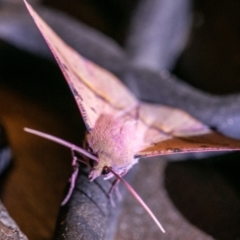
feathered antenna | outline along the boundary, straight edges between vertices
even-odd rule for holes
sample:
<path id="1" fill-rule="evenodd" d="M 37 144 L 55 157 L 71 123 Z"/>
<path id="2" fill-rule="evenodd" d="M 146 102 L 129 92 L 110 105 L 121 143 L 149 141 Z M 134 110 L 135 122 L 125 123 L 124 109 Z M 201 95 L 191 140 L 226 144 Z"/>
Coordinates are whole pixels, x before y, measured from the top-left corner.
<path id="1" fill-rule="evenodd" d="M 73 144 L 61 139 L 51 135 L 35 130 L 28 128 L 24 128 L 24 131 L 31 133 L 38 136 L 42 137 L 60 144 L 71 149 L 74 153 L 74 151 L 84 155 L 98 162 L 99 162 L 99 159 L 95 156 L 91 154 L 87 151 Z M 121 181 L 133 196 L 146 211 L 154 221 L 162 232 L 165 233 L 164 229 L 153 213 L 138 194 L 135 191 L 128 182 L 127 182 L 120 176 L 114 171 L 109 167 L 105 167 L 109 169 L 109 171 L 113 173 L 115 177 Z M 71 183 L 71 189 L 67 196 L 64 200 L 61 205 L 64 205 L 68 200 L 69 199 L 72 192 L 74 186 L 72 181 Z M 74 183 L 77 176 L 78 172 L 78 171 L 74 171 Z M 77 160 L 74 157 L 75 161 Z"/>

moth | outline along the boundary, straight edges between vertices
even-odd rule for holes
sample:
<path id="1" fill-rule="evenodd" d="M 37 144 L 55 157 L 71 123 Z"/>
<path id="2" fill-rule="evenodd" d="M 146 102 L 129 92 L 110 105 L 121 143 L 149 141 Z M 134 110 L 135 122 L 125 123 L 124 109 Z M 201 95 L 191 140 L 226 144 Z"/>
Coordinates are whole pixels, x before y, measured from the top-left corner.
<path id="1" fill-rule="evenodd" d="M 125 175 L 133 165 L 137 163 L 139 159 L 153 156 L 178 153 L 212 151 L 219 151 L 240 150 L 240 142 L 222 135 L 213 131 L 207 126 L 192 117 L 187 113 L 179 109 L 172 108 L 158 104 L 151 104 L 139 101 L 114 75 L 83 57 L 61 40 L 37 14 L 28 3 L 24 0 L 27 8 L 48 45 L 62 71 L 75 99 L 87 128 L 86 143 L 88 151 L 80 148 L 63 140 L 57 138 L 31 129 L 24 130 L 58 142 L 94 160 L 94 164 L 90 169 L 89 177 L 92 181 L 103 174 L 105 179 L 117 177 L 117 181 L 121 180 L 139 201 L 157 224 L 160 229 L 164 232 L 164 230 L 149 208 L 121 177 Z M 88 159 L 85 163 L 89 165 Z"/>

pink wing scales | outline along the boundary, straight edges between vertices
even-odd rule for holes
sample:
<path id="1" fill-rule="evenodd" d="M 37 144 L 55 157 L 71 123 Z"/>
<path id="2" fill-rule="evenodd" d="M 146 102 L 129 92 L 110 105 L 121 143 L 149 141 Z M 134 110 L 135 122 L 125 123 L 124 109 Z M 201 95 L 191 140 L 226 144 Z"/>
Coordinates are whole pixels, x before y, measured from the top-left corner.
<path id="1" fill-rule="evenodd" d="M 229 138 L 211 130 L 205 125 L 192 117 L 187 113 L 181 110 L 164 106 L 142 103 L 140 107 L 140 118 L 142 123 L 141 127 L 142 127 L 141 131 L 144 131 L 144 142 L 146 147 L 136 154 L 138 157 L 145 157 L 168 154 L 190 152 L 219 151 L 240 150 L 240 141 Z"/>
<path id="2" fill-rule="evenodd" d="M 120 114 L 130 107 L 137 106 L 138 102 L 134 96 L 129 91 L 116 77 L 107 71 L 82 57 L 74 50 L 64 43 L 38 15 L 26 1 L 24 1 L 30 13 L 48 45 L 62 71 L 69 86 L 73 94 L 79 108 L 88 130 L 91 130 L 94 126 L 98 118 L 102 114 L 109 114 L 116 116 Z"/>
<path id="3" fill-rule="evenodd" d="M 109 114 L 112 116 L 120 116 L 131 121 L 137 120 L 137 130 L 143 135 L 143 147 L 136 155 L 140 157 L 145 157 L 157 155 L 185 152 L 236 150 L 240 150 L 240 142 L 236 140 L 228 138 L 210 130 L 207 126 L 198 121 L 185 112 L 178 109 L 170 108 L 165 106 L 139 103 L 129 91 L 115 76 L 91 62 L 82 57 L 75 51 L 63 42 L 47 25 L 37 14 L 25 0 L 26 5 L 36 24 L 41 32 L 59 65 L 73 94 L 88 129 L 93 128 L 97 120 L 101 114 Z"/>

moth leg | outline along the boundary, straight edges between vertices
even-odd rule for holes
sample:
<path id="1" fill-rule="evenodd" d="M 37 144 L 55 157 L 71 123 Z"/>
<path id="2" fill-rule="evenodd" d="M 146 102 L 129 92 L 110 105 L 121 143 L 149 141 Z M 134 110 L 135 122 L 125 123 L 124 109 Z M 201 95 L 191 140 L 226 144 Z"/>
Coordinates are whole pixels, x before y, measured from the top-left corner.
<path id="1" fill-rule="evenodd" d="M 85 164 L 86 166 L 87 164 L 87 167 L 91 169 L 93 167 L 90 165 L 89 158 L 84 155 L 82 155 L 83 160 L 79 159 L 79 161 Z M 86 140 L 86 138 L 85 136 L 83 143 L 83 148 L 91 153 L 92 153 L 91 149 L 90 149 L 88 144 Z"/>
<path id="2" fill-rule="evenodd" d="M 72 159 L 73 159 L 72 162 L 73 171 L 71 176 L 69 180 L 70 182 L 70 187 L 66 196 L 62 202 L 61 204 L 62 206 L 66 204 L 70 198 L 72 194 L 78 174 L 79 170 L 79 162 L 81 162 L 85 164 L 89 167 L 90 166 L 88 161 L 85 159 L 83 160 L 78 158 L 75 154 L 73 149 L 71 149 Z"/>
<path id="3" fill-rule="evenodd" d="M 70 182 L 70 187 L 66 196 L 62 202 L 61 204 L 62 206 L 66 204 L 70 198 L 72 194 L 73 190 L 75 186 L 76 179 L 78 175 L 79 170 L 79 166 L 78 159 L 77 157 L 73 155 L 75 153 L 72 151 L 73 158 L 72 162 L 73 172 L 69 180 Z"/>
<path id="4" fill-rule="evenodd" d="M 114 201 L 113 196 L 113 192 L 115 189 L 118 200 L 120 200 L 119 197 L 121 194 L 120 194 L 118 185 L 120 181 L 119 179 L 115 179 L 112 183 L 111 187 L 108 193 L 108 194 L 110 201 L 112 207 L 116 207 L 115 201 Z"/>
<path id="5" fill-rule="evenodd" d="M 121 201 L 122 199 L 122 195 L 119 188 L 119 184 L 120 180 L 116 183 L 115 190 L 115 191 L 118 201 Z"/>
<path id="6" fill-rule="evenodd" d="M 116 205 L 114 201 L 112 196 L 113 192 L 114 191 L 115 191 L 118 201 L 122 200 L 122 196 L 120 191 L 119 188 L 119 184 L 120 180 L 119 179 L 115 179 L 112 183 L 111 187 L 108 194 L 110 199 L 111 204 L 114 208 Z M 125 170 L 124 172 L 119 175 L 122 177 L 128 172 L 128 171 L 129 170 Z"/>

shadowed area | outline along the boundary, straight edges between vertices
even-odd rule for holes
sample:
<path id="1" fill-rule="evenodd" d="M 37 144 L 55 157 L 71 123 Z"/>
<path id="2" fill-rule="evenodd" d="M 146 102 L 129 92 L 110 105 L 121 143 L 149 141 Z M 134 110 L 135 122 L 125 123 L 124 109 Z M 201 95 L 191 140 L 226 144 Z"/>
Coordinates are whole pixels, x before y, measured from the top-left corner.
<path id="1" fill-rule="evenodd" d="M 185 162 L 171 163 L 168 164 L 165 171 L 165 182 L 164 184 L 173 203 L 185 218 L 190 222 L 202 230 L 211 235 L 216 239 L 224 240 L 239 239 L 240 233 L 239 227 L 240 217 L 240 182 L 239 169 L 240 165 L 239 161 L 240 155 L 239 153 L 234 153 L 217 157 L 213 157 L 209 160 L 205 160 L 197 162 L 189 161 Z"/>
<path id="2" fill-rule="evenodd" d="M 63 85 L 64 81 L 56 68 L 50 63 L 43 60 L 32 57 L 5 44 L 1 43 L 0 48 L 1 61 L 0 80 L 0 121 L 5 127 L 14 156 L 13 166 L 10 170 L 2 190 L 1 199 L 11 215 L 23 232 L 27 235 L 29 239 L 50 239 L 53 233 L 60 203 L 63 197 L 63 191 L 71 172 L 71 155 L 68 150 L 58 145 L 31 135 L 23 131 L 23 127 L 27 126 L 51 133 L 73 141 L 80 141 L 84 133 L 83 125 L 76 109 L 74 114 L 75 105 L 69 90 Z M 63 113 L 67 109 L 69 110 L 68 114 Z"/>

